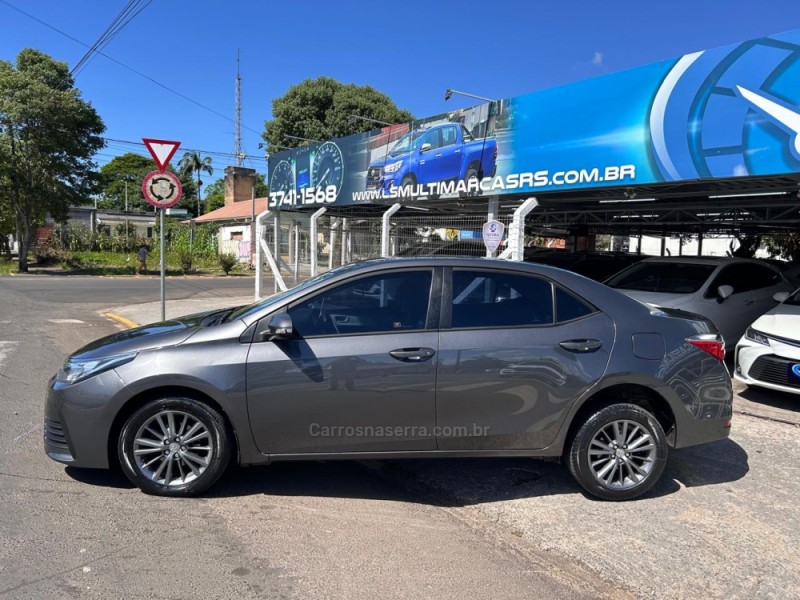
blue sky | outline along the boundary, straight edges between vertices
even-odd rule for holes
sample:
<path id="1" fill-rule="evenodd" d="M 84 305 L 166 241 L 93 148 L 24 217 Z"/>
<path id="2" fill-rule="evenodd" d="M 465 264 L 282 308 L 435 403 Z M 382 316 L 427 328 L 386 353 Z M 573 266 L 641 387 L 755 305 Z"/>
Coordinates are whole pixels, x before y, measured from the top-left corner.
<path id="1" fill-rule="evenodd" d="M 138 141 L 145 137 L 180 140 L 183 148 L 213 151 L 215 173 L 206 183 L 221 176 L 234 146 L 234 87 L 237 47 L 241 54 L 243 97 L 243 145 L 250 158 L 244 163 L 264 173 L 266 165 L 258 145 L 265 120 L 270 118 L 271 101 L 297 82 L 322 75 L 357 84 L 369 84 L 390 96 L 399 105 L 420 118 L 474 103 L 465 98 L 442 99 L 447 87 L 495 98 L 508 97 L 624 69 L 694 51 L 800 27 L 798 0 L 701 0 L 578 2 L 438 0 L 393 2 L 352 0 L 266 1 L 155 0 L 104 48 L 104 53 L 216 112 L 208 111 L 98 55 L 77 76 L 76 84 L 105 120 L 108 139 Z M 12 61 L 21 48 L 34 47 L 74 66 L 87 49 L 12 9 L 10 3 L 87 44 L 93 43 L 126 3 L 122 0 L 0 0 L 0 59 Z M 144 147 L 112 141 L 96 158 L 101 165 L 128 150 L 146 154 Z"/>

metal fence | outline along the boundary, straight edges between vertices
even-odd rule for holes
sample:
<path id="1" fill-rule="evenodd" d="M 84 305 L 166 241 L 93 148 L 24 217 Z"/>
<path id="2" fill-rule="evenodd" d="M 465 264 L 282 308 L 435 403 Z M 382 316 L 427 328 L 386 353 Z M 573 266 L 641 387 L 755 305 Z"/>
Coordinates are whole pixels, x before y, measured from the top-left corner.
<path id="1" fill-rule="evenodd" d="M 316 261 L 312 261 L 312 213 L 283 211 L 280 215 L 275 215 L 264 225 L 263 234 L 286 285 L 290 286 L 309 278 L 313 272 L 320 273 L 340 265 L 382 256 L 383 219 L 388 207 L 362 208 L 326 212 L 316 219 Z M 433 215 L 421 210 L 403 207 L 389 217 L 387 256 L 487 256 L 481 233 L 488 216 L 484 206 L 482 212 L 438 214 Z M 507 211 L 494 217 L 509 229 L 513 214 Z"/>

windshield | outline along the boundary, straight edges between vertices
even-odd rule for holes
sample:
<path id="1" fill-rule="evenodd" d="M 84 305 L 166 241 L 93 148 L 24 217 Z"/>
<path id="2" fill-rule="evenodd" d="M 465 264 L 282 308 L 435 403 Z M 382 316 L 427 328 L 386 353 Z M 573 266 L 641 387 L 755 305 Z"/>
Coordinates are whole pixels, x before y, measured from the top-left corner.
<path id="1" fill-rule="evenodd" d="M 409 152 L 416 144 L 421 136 L 425 132 L 422 130 L 417 130 L 409 133 L 400 138 L 392 148 L 390 152 L 391 155 Z"/>
<path id="2" fill-rule="evenodd" d="M 693 293 L 700 289 L 717 267 L 709 264 L 675 263 L 662 262 L 641 262 L 625 270 L 608 280 L 606 284 L 613 288 L 638 291 L 683 294 Z"/>
<path id="3" fill-rule="evenodd" d="M 362 263 L 356 262 L 340 267 L 319 275 L 285 291 L 277 293 L 251 304 L 240 307 L 229 314 L 225 317 L 224 322 L 227 322 L 247 317 L 260 311 L 265 308 L 279 303 L 284 299 L 298 292 L 300 292 L 311 287 L 319 282 L 324 281 L 344 272 L 355 269 L 360 267 Z"/>

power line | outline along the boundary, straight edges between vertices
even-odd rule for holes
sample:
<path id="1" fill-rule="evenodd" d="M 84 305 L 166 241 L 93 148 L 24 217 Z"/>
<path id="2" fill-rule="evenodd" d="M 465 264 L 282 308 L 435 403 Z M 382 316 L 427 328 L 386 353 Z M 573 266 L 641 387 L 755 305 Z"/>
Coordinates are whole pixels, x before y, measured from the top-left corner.
<path id="1" fill-rule="evenodd" d="M 94 58 L 96 52 L 109 43 L 126 26 L 152 2 L 152 0 L 129 0 L 125 6 L 101 35 L 72 69 L 71 74 L 75 75 Z"/>
<path id="2" fill-rule="evenodd" d="M 234 119 L 179 92 L 143 73 L 100 51 L 96 51 L 96 54 L 100 55 L 122 67 L 166 90 L 228 121 L 236 123 Z M 88 44 L 74 37 L 10 3 L 6 0 L 0 0 L 1 3 L 46 27 L 75 42 L 85 47 L 90 48 Z M 244 128 L 261 136 L 260 132 L 243 124 Z"/>
<path id="3" fill-rule="evenodd" d="M 234 154 L 230 152 L 216 151 L 192 148 L 185 147 L 181 146 L 181 150 L 187 152 L 196 152 L 200 154 L 205 154 L 213 156 L 217 156 L 227 158 L 235 158 Z M 131 140 L 126 140 L 115 138 L 105 137 L 102 139 L 115 144 L 122 144 L 131 146 L 145 146 L 144 142 L 139 142 Z M 262 161 L 267 163 L 267 158 L 256 155 L 249 157 L 249 158 Z"/>

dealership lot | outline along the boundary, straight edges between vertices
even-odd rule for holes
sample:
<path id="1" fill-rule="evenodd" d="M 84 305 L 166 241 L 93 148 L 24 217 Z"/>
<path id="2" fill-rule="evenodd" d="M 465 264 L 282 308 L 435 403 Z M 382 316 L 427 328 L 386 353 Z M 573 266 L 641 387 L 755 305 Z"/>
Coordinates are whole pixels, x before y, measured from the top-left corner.
<path id="1" fill-rule="evenodd" d="M 800 443 L 796 397 L 747 390 L 738 406 L 773 417 L 774 421 L 736 413 L 730 440 L 674 452 L 661 483 L 641 500 L 616 504 L 588 499 L 559 464 L 525 459 L 497 459 L 288 464 L 231 471 L 206 498 L 175 501 L 144 496 L 120 476 L 67 469 L 46 459 L 41 450 L 41 409 L 45 382 L 66 353 L 114 328 L 95 311 L 115 303 L 111 289 L 98 290 L 106 304 L 60 303 L 19 281 L 5 281 L 0 288 L 0 299 L 7 307 L 0 335 L 0 397 L 6 410 L 0 415 L 0 496 L 5 509 L 0 517 L 0 592 L 12 597 L 107 597 L 123 585 L 131 597 L 175 596 L 195 594 L 244 597 L 401 596 L 465 597 L 484 589 L 495 597 L 657 597 L 782 598 L 800 595 L 800 530 L 795 503 L 800 491 L 796 461 Z M 193 289 L 190 294 L 216 296 L 213 290 Z"/>

